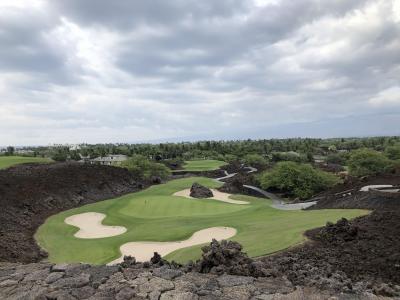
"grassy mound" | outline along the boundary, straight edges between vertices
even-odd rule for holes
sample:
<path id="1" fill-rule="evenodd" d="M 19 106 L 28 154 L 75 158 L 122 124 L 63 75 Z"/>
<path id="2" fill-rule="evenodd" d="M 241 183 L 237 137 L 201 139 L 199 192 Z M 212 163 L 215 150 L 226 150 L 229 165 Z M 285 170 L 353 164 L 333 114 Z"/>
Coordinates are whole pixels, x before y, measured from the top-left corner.
<path id="1" fill-rule="evenodd" d="M 191 160 L 189 161 L 185 161 L 185 163 L 183 166 L 183 170 L 188 171 L 207 171 L 216 170 L 220 168 L 222 166 L 227 164 L 226 162 L 217 160 Z"/>
<path id="2" fill-rule="evenodd" d="M 212 188 L 218 187 L 220 184 L 210 179 L 197 177 L 176 180 L 135 193 L 66 211 L 51 217 L 39 228 L 36 238 L 40 245 L 48 251 L 52 262 L 84 262 L 96 264 L 108 263 L 120 256 L 119 247 L 125 243 L 135 241 L 176 241 L 188 239 L 195 231 L 211 227 L 225 226 L 236 228 L 239 233 L 231 239 L 242 244 L 246 252 L 251 256 L 259 256 L 280 250 L 304 241 L 303 231 L 324 225 L 328 221 L 334 222 L 342 217 L 351 218 L 368 213 L 364 210 L 344 210 L 284 211 L 271 208 L 269 200 L 245 196 L 234 196 L 233 199 L 249 201 L 250 205 L 236 205 L 208 199 L 193 199 L 171 196 L 176 192 L 190 187 L 195 181 Z M 122 226 L 127 227 L 127 232 L 121 235 L 107 238 L 87 240 L 79 239 L 73 236 L 79 229 L 65 224 L 64 219 L 69 216 L 84 212 L 97 212 L 107 214 L 102 224 Z M 178 250 L 170 254 L 165 258 L 182 262 L 199 258 L 201 245 Z"/>
<path id="3" fill-rule="evenodd" d="M 46 163 L 51 162 L 51 160 L 46 158 L 36 157 L 32 157 L 12 156 L 0 156 L 0 169 L 4 169 L 14 165 L 25 163 Z"/>

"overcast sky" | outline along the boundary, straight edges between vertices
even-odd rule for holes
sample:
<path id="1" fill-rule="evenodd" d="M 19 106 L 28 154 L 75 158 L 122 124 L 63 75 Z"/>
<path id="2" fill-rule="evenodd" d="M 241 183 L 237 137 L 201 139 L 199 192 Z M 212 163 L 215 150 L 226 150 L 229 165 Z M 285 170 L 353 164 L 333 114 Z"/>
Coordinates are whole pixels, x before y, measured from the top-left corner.
<path id="1" fill-rule="evenodd" d="M 343 136 L 400 135 L 400 0 L 394 0 L 184 0 L 113 1 L 107 0 L 0 0 L 0 145 L 34 145 L 56 143 L 134 142 L 138 141 L 255 138 L 311 136 Z"/>

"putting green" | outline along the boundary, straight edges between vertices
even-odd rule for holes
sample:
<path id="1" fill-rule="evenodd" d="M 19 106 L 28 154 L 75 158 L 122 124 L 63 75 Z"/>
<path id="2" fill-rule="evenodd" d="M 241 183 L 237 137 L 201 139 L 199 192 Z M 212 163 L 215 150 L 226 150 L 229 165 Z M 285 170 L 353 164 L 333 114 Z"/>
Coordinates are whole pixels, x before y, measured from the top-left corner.
<path id="1" fill-rule="evenodd" d="M 185 161 L 185 163 L 183 166 L 183 170 L 188 171 L 205 171 L 216 170 L 220 168 L 222 166 L 227 164 L 226 162 L 217 160 L 191 160 L 189 161 Z"/>
<path id="2" fill-rule="evenodd" d="M 351 218 L 369 213 L 364 210 L 338 210 L 294 211 L 282 211 L 271 208 L 269 200 L 246 196 L 234 196 L 233 199 L 248 201 L 250 205 L 240 205 L 225 203 L 220 201 L 204 199 L 191 199 L 173 196 L 174 193 L 190 187 L 195 181 L 214 189 L 221 184 L 207 178 L 196 177 L 176 180 L 135 193 L 66 211 L 50 217 L 39 229 L 35 236 L 39 244 L 49 252 L 49 260 L 53 262 L 84 262 L 96 264 L 104 264 L 116 259 L 121 255 L 119 248 L 125 243 L 137 241 L 154 241 L 161 242 L 186 240 L 197 231 L 212 227 L 231 227 L 237 229 L 237 234 L 231 239 L 239 242 L 244 246 L 244 250 L 251 256 L 258 256 L 274 252 L 304 241 L 303 231 L 323 225 L 328 221 L 336 221 L 342 217 Z M 73 236 L 80 228 L 68 225 L 64 221 L 66 217 L 87 212 L 105 213 L 107 217 L 102 221 L 104 225 L 124 226 L 128 231 L 120 235 L 111 237 L 95 239 L 80 239 Z M 183 262 L 200 257 L 201 245 L 178 250 L 167 255 L 167 259 Z"/>
<path id="3" fill-rule="evenodd" d="M 0 169 L 4 169 L 14 165 L 25 163 L 48 163 L 52 161 L 52 160 L 46 158 L 36 157 L 32 157 L 12 156 L 0 156 Z"/>

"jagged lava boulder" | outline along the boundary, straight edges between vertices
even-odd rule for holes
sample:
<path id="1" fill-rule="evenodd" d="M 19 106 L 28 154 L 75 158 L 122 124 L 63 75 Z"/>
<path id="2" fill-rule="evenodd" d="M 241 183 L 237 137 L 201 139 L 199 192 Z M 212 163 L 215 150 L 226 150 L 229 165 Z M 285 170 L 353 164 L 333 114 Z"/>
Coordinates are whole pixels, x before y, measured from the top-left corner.
<path id="1" fill-rule="evenodd" d="M 224 273 L 232 275 L 247 276 L 251 276 L 256 277 L 265 276 L 265 271 L 262 265 L 247 256 L 247 254 L 242 251 L 242 247 L 238 242 L 225 240 L 218 242 L 214 238 L 210 244 L 202 248 L 202 258 L 196 262 L 195 267 L 196 270 L 201 273 L 224 274 Z"/>
<path id="2" fill-rule="evenodd" d="M 190 196 L 194 198 L 208 198 L 213 197 L 213 195 L 212 191 L 208 188 L 195 182 L 192 186 L 190 190 Z"/>

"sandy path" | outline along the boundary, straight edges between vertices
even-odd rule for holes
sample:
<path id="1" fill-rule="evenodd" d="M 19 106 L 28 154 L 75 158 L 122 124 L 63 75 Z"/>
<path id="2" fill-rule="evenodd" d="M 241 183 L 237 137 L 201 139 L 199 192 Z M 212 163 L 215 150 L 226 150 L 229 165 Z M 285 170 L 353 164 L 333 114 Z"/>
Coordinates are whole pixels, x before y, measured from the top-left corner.
<path id="1" fill-rule="evenodd" d="M 176 250 L 196 245 L 208 243 L 215 239 L 219 241 L 233 237 L 237 233 L 236 229 L 229 227 L 212 227 L 195 232 L 189 239 L 183 241 L 173 242 L 130 242 L 122 245 L 120 248 L 122 255 L 121 257 L 109 263 L 108 265 L 116 264 L 123 261 L 123 256 L 128 255 L 135 257 L 137 261 L 142 262 L 150 260 L 154 254 L 154 252 L 158 252 L 162 257 Z"/>
<path id="2" fill-rule="evenodd" d="M 93 212 L 83 213 L 74 215 L 66 218 L 64 221 L 67 224 L 75 226 L 81 229 L 73 236 L 78 238 L 87 239 L 103 238 L 108 237 L 119 235 L 124 233 L 128 230 L 124 227 L 120 226 L 111 226 L 103 225 L 102 221 L 106 216 L 105 214 Z"/>
<path id="3" fill-rule="evenodd" d="M 214 196 L 210 198 L 205 198 L 208 199 L 212 199 L 216 200 L 233 204 L 244 205 L 249 204 L 249 202 L 245 201 L 235 200 L 228 198 L 232 195 L 230 194 L 221 192 L 215 189 L 211 189 L 211 192 L 212 190 Z M 173 196 L 185 197 L 187 198 L 194 199 L 194 198 L 190 196 L 190 189 L 184 189 L 184 190 L 174 193 Z"/>

